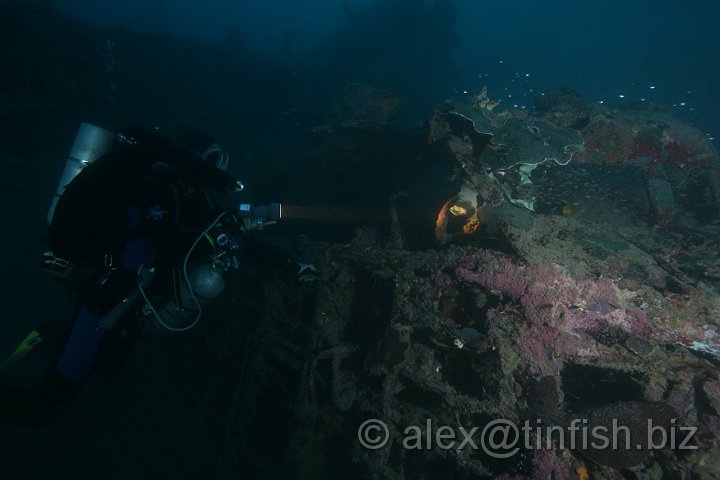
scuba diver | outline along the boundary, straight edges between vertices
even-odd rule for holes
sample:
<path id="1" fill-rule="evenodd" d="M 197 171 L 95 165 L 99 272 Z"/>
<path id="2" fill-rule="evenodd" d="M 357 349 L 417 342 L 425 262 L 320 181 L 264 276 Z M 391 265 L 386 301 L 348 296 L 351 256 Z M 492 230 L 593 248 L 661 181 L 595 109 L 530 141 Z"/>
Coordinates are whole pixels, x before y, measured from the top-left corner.
<path id="1" fill-rule="evenodd" d="M 198 130 L 185 130 L 175 142 L 138 127 L 130 127 L 116 134 L 82 123 L 48 216 L 50 252 L 45 253 L 43 268 L 72 286 L 78 295 L 72 323 L 61 332 L 54 325 L 37 327 L 0 369 L 18 360 L 38 345 L 61 340 L 59 354 L 38 387 L 0 386 L 0 420 L 23 424 L 46 425 L 58 418 L 91 374 L 106 369 L 116 371 L 124 362 L 134 341 L 148 333 L 181 332 L 191 329 L 201 318 L 203 304 L 217 297 L 225 286 L 224 275 L 239 268 L 238 258 L 246 246 L 247 231 L 280 220 L 280 203 L 258 208 L 243 203 L 232 211 L 221 208 L 214 196 L 243 190 L 242 183 L 226 172 L 229 156 L 210 135 Z M 305 277 L 317 273 L 312 265 L 296 264 Z"/>

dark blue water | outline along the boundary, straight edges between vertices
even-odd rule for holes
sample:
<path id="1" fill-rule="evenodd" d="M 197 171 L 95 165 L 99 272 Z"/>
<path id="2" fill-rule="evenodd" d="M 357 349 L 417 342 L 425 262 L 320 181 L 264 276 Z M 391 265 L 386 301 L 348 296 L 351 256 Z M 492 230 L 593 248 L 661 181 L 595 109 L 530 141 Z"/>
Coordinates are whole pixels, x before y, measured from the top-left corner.
<path id="1" fill-rule="evenodd" d="M 247 185 L 247 198 L 257 202 L 289 200 L 336 204 L 377 202 L 385 215 L 387 193 L 401 188 L 423 198 L 455 194 L 426 187 L 446 173 L 436 164 L 392 165 L 392 158 L 422 158 L 413 141 L 433 109 L 445 99 L 470 96 L 487 86 L 489 96 L 505 105 L 532 110 L 534 98 L 566 86 L 580 93 L 584 102 L 621 108 L 638 102 L 662 106 L 715 140 L 720 134 L 720 2 L 705 0 L 622 1 L 534 0 L 499 1 L 471 0 L 252 0 L 55 0 L 58 12 L 29 13 L 25 23 L 2 26 L 0 40 L 11 31 L 13 42 L 5 42 L 0 90 L 4 100 L 0 121 L 0 152 L 5 180 L 0 209 L 5 234 L 0 249 L 5 254 L 0 298 L 4 306 L 0 327 L 0 358 L 9 353 L 31 327 L 43 320 L 68 318 L 73 307 L 61 288 L 36 269 L 45 230 L 45 214 L 79 121 L 92 121 L 111 129 L 133 121 L 169 135 L 180 126 L 201 126 L 213 132 L 233 155 L 234 169 Z M 24 430 L 3 430 L 5 452 L 16 461 L 0 466 L 0 477 L 46 478 L 64 471 L 60 478 L 123 478 L 145 472 L 136 478 L 201 478 L 230 454 L 217 451 L 219 429 L 197 413 L 178 387 L 190 367 L 179 368 L 168 359 L 203 362 L 185 354 L 188 340 L 168 339 L 142 345 L 118 382 L 93 383 L 58 426 L 39 434 Z M 344 153 L 347 164 L 329 161 L 316 171 L 302 163 L 323 153 L 318 137 L 332 122 L 329 106 L 352 83 L 389 91 L 400 100 L 390 125 L 401 129 L 392 143 L 375 143 L 356 158 L 351 143 L 328 146 Z M 311 230 L 294 223 L 289 234 L 309 233 L 346 243 L 357 225 Z M 27 384 L 37 377 L 37 369 L 29 368 L 12 379 Z M 275 398 L 264 405 L 269 410 L 282 401 Z M 248 344 L 244 336 L 236 348 Z M 51 4 L 37 0 L 26 4 Z"/>
<path id="2" fill-rule="evenodd" d="M 720 100 L 716 86 L 720 67 L 720 30 L 717 25 L 720 4 L 709 0 L 694 0 L 577 2 L 569 0 L 494 2 L 470 0 L 439 3 L 453 5 L 457 18 L 452 27 L 456 42 L 451 51 L 456 71 L 443 73 L 441 91 L 474 91 L 487 84 L 492 96 L 511 104 L 531 106 L 534 95 L 566 86 L 580 92 L 586 101 L 597 101 L 613 106 L 638 101 L 645 101 L 669 107 L 677 115 L 694 123 L 713 137 L 720 135 Z M 249 48 L 272 54 L 291 49 L 296 56 L 311 50 L 334 32 L 348 25 L 348 14 L 361 14 L 377 4 L 371 0 L 317 0 L 298 3 L 290 0 L 261 1 L 126 1 L 57 0 L 57 4 L 63 11 L 100 24 L 122 24 L 149 31 L 175 32 L 214 42 L 221 42 L 232 26 L 240 30 Z M 434 2 L 430 0 L 390 1 L 409 11 Z M 407 71 L 415 84 L 432 83 L 433 79 Z M 429 52 L 425 53 L 430 68 L 447 69 Z M 414 20 L 409 15 L 396 21 L 398 31 Z M 368 30 L 367 36 L 383 34 Z"/>

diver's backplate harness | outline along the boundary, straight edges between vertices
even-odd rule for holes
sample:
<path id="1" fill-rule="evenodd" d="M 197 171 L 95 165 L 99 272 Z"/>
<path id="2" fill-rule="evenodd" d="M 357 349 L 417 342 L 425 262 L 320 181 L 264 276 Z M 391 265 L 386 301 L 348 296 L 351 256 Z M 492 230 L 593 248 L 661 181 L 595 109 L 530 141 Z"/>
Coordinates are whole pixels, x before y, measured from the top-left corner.
<path id="1" fill-rule="evenodd" d="M 241 226 L 241 230 L 261 229 L 266 225 L 274 224 L 281 216 L 281 207 L 278 202 L 265 206 L 239 205 L 233 214 L 220 213 L 199 233 L 183 258 L 182 265 L 173 271 L 173 294 L 165 297 L 154 295 L 149 287 L 156 276 L 155 267 L 142 265 L 137 272 L 137 287 L 132 290 L 98 322 L 98 329 L 112 330 L 133 308 L 148 321 L 145 325 L 146 329 L 154 333 L 182 332 L 193 328 L 201 318 L 203 305 L 219 296 L 225 288 L 225 275 L 239 269 L 238 255 L 240 251 L 237 239 L 224 227 Z M 81 123 L 48 213 L 48 223 L 52 222 L 56 206 L 66 187 L 83 169 L 112 149 L 117 142 L 134 143 L 133 139 L 121 134 L 116 134 L 88 123 Z M 66 278 L 75 266 L 72 262 L 55 256 L 52 252 L 45 252 L 42 266 L 48 271 Z M 243 188 L 241 183 L 237 182 L 236 192 Z M 106 257 L 106 267 L 111 267 Z"/>

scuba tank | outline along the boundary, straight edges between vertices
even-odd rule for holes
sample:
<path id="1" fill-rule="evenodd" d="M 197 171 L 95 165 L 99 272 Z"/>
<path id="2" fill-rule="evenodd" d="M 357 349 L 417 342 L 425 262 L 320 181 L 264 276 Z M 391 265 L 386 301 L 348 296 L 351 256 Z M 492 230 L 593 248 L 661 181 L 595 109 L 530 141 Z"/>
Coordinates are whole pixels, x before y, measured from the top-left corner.
<path id="1" fill-rule="evenodd" d="M 175 270 L 173 282 L 176 287 L 174 294 L 155 305 L 144 290 L 143 285 L 139 282 L 139 291 L 152 315 L 148 315 L 147 329 L 154 333 L 182 332 L 193 328 L 201 318 L 203 305 L 217 298 L 224 290 L 226 283 L 224 274 L 237 270 L 239 266 L 236 256 L 239 250 L 238 242 L 218 224 L 225 213 L 223 212 L 204 230 L 200 233 L 186 254 L 181 268 Z M 191 261 L 195 249 L 203 239 L 208 241 L 209 251 L 196 257 Z"/>
<path id="2" fill-rule="evenodd" d="M 195 319 L 199 317 L 203 305 L 217 298 L 224 290 L 226 281 L 221 272 L 216 269 L 211 263 L 200 263 L 189 270 L 187 277 L 189 284 L 183 280 L 178 293 L 175 297 L 166 299 L 157 309 L 158 316 L 151 316 L 146 328 L 151 332 L 161 334 L 188 330 L 195 325 Z"/>
<path id="3" fill-rule="evenodd" d="M 188 275 L 189 286 L 184 280 L 180 280 L 181 287 L 175 298 L 165 300 L 157 309 L 157 316 L 150 316 L 145 328 L 152 333 L 161 334 L 188 330 L 195 324 L 194 319 L 199 317 L 202 305 L 218 297 L 225 288 L 225 279 L 212 263 L 200 263 L 191 269 Z M 117 325 L 144 294 L 143 289 L 152 282 L 155 276 L 154 268 L 140 270 L 138 281 L 138 288 L 132 291 L 103 317 L 98 322 L 98 327 L 107 331 L 111 330 Z"/>
<path id="4" fill-rule="evenodd" d="M 58 201 L 63 194 L 67 185 L 87 166 L 106 153 L 112 148 L 116 140 L 116 135 L 112 132 L 88 123 L 82 122 L 79 128 L 69 155 L 66 162 L 65 167 L 50 206 L 47 217 L 48 224 L 51 224 Z"/>

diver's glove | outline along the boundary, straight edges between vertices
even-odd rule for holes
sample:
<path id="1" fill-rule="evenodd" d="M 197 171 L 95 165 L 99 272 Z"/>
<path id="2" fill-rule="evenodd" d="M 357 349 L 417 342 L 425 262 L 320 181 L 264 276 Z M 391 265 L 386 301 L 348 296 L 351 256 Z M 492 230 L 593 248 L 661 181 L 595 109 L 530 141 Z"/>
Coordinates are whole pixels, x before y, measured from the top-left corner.
<path id="1" fill-rule="evenodd" d="M 320 275 L 316 267 L 312 264 L 299 261 L 296 264 L 298 268 L 296 275 L 299 282 L 304 283 L 313 283 L 319 279 Z"/>

